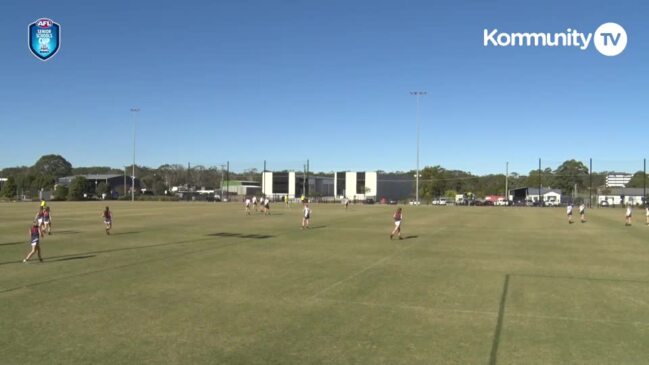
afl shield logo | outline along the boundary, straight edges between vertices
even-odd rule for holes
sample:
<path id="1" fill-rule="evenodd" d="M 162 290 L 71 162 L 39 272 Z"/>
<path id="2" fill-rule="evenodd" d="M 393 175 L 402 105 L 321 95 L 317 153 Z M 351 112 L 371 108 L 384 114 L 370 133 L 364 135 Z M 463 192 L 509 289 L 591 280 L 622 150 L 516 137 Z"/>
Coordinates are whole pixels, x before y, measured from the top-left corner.
<path id="1" fill-rule="evenodd" d="M 33 55 L 42 60 L 45 61 L 49 59 L 56 54 L 60 47 L 61 39 L 61 32 L 60 25 L 52 20 L 47 18 L 42 18 L 28 25 L 28 46 Z"/>

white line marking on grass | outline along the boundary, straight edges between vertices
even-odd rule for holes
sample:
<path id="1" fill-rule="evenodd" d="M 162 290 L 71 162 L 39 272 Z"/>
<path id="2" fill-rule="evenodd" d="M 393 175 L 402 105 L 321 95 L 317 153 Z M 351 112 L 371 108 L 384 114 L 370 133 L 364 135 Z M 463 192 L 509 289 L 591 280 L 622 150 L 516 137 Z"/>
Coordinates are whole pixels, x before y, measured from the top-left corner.
<path id="1" fill-rule="evenodd" d="M 649 322 L 635 321 L 625 321 L 608 319 L 588 318 L 571 317 L 563 316 L 553 316 L 543 315 L 531 313 L 523 313 L 519 314 L 507 312 L 508 317 L 526 318 L 539 319 L 544 319 L 564 321 L 569 321 L 591 323 L 600 323 L 621 324 L 639 326 L 649 326 Z"/>
<path id="2" fill-rule="evenodd" d="M 363 306 L 383 308 L 390 309 L 413 310 L 437 312 L 482 315 L 487 315 L 491 317 L 497 316 L 498 312 L 489 311 L 467 310 L 447 308 L 428 307 L 415 305 L 401 304 L 386 304 L 371 302 L 349 301 L 324 298 L 316 298 L 316 300 L 341 304 L 349 304 Z"/>
<path id="3" fill-rule="evenodd" d="M 309 297 L 310 300 L 315 299 L 322 294 L 338 286 L 343 283 L 348 281 L 385 262 L 395 257 L 399 254 L 408 249 L 414 246 L 414 242 L 404 247 L 400 248 L 399 247 L 396 251 L 389 255 L 380 259 L 377 261 L 365 267 L 359 271 L 352 274 L 340 280 L 335 282 L 329 286 L 322 289 Z M 437 233 L 445 228 L 440 228 L 430 233 Z"/>

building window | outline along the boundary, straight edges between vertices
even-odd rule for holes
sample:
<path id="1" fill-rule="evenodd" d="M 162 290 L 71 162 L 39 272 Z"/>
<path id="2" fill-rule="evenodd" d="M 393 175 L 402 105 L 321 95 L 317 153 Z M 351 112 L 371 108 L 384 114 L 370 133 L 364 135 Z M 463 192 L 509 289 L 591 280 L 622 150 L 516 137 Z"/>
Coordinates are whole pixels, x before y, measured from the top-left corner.
<path id="1" fill-rule="evenodd" d="M 346 172 L 339 172 L 337 173 L 336 184 L 337 184 L 336 191 L 336 195 L 339 196 L 344 196 L 345 194 L 346 174 Z"/>
<path id="2" fill-rule="evenodd" d="M 358 172 L 357 174 L 356 187 L 356 194 L 365 194 L 365 172 Z"/>
<path id="3" fill-rule="evenodd" d="M 288 194 L 289 176 L 288 172 L 284 173 L 273 173 L 273 183 L 272 190 L 274 194 Z"/>

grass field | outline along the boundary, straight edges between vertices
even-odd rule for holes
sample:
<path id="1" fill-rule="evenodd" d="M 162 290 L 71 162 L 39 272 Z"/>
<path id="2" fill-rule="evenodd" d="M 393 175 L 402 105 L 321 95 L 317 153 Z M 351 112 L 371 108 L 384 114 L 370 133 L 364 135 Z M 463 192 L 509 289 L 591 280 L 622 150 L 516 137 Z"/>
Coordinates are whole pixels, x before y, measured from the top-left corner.
<path id="1" fill-rule="evenodd" d="M 641 364 L 649 360 L 649 231 L 638 209 L 633 227 L 624 227 L 623 209 L 590 209 L 588 223 L 567 225 L 563 208 L 404 207 L 404 241 L 390 240 L 392 206 L 331 206 L 313 205 L 312 230 L 300 231 L 301 207 L 275 204 L 272 216 L 245 216 L 241 204 L 110 202 L 114 217 L 113 235 L 105 235 L 101 217 L 102 203 L 52 203 L 54 234 L 42 240 L 45 263 L 20 264 L 27 251 L 27 231 L 38 204 L 0 204 L 0 364 L 544 364 Z"/>

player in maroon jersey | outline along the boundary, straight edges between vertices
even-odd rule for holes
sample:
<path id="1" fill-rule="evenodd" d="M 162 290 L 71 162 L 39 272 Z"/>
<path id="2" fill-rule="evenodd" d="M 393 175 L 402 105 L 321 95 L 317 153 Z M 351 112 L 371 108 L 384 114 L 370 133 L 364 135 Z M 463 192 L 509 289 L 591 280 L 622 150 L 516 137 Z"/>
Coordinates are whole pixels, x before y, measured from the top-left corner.
<path id="1" fill-rule="evenodd" d="M 105 226 L 106 234 L 108 235 L 111 233 L 109 232 L 112 228 L 112 214 L 110 211 L 108 206 L 106 206 L 104 212 L 103 210 L 102 217 L 103 217 Z"/>
<path id="2" fill-rule="evenodd" d="M 43 262 L 41 255 L 40 242 L 41 234 L 41 230 L 38 221 L 34 220 L 32 225 L 29 231 L 30 238 L 31 250 L 22 263 L 27 263 L 30 258 L 36 253 L 37 253 L 39 261 Z"/>
<path id="3" fill-rule="evenodd" d="M 397 234 L 399 239 L 402 239 L 401 234 L 401 224 L 403 216 L 402 213 L 402 208 L 398 208 L 393 215 L 393 216 L 395 227 L 390 235 L 390 239 L 392 239 L 395 234 Z"/>

